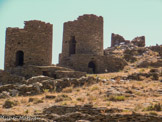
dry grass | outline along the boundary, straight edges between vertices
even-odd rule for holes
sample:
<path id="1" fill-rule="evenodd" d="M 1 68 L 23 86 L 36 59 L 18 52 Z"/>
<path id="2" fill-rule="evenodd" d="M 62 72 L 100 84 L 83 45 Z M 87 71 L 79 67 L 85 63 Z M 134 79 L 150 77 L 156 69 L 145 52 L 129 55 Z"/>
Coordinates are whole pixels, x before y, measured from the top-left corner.
<path id="1" fill-rule="evenodd" d="M 138 82 L 138 81 L 121 82 L 121 81 L 120 77 L 117 78 L 115 83 L 110 81 L 109 79 L 113 78 L 117 76 L 127 76 L 130 72 L 130 74 L 136 72 L 146 72 L 149 70 L 147 69 L 138 69 L 136 70 L 131 70 L 127 73 L 123 71 L 116 73 L 112 73 L 93 75 L 92 76 L 101 78 L 103 79 L 107 79 L 108 81 L 104 82 L 100 82 L 90 86 L 86 84 L 82 87 L 78 87 L 76 88 L 70 87 L 64 88 L 62 92 L 58 93 L 55 92 L 51 93 L 47 90 L 44 90 L 44 94 L 32 96 L 22 97 L 17 97 L 9 98 L 9 100 L 14 101 L 14 100 L 18 101 L 18 105 L 13 107 L 10 109 L 6 109 L 2 108 L 3 105 L 6 100 L 7 99 L 0 99 L 0 114 L 16 114 L 33 115 L 36 113 L 40 113 L 43 109 L 53 105 L 81 105 L 85 104 L 90 103 L 94 105 L 94 107 L 99 107 L 116 108 L 123 109 L 123 113 L 128 113 L 133 111 L 138 112 L 151 112 L 155 113 L 154 111 L 156 109 L 149 109 L 152 111 L 144 111 L 144 109 L 149 108 L 150 104 L 154 105 L 158 103 L 162 104 L 160 101 L 162 101 L 162 96 L 157 93 L 157 89 L 162 89 L 162 87 L 161 83 L 156 81 L 156 82 L 146 79 L 143 81 Z M 109 97 L 105 97 L 106 95 L 107 90 L 111 88 L 114 88 L 119 90 L 123 89 L 128 92 L 127 94 L 133 95 L 135 96 L 125 97 L 124 95 Z M 56 96 L 56 98 L 51 99 L 47 99 L 44 97 L 48 94 L 49 95 Z M 157 112 L 156 113 L 162 115 L 161 111 Z M 35 99 L 31 102 L 29 102 L 29 99 Z"/>

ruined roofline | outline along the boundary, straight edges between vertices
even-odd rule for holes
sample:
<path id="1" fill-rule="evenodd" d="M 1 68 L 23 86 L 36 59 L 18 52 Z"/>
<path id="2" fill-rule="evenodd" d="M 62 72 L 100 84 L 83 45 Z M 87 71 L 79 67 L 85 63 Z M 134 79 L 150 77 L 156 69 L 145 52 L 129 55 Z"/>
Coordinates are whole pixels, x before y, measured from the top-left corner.
<path id="1" fill-rule="evenodd" d="M 28 21 L 24 21 L 24 27 L 23 28 L 13 27 L 7 27 L 7 30 L 12 30 L 19 31 L 23 31 L 25 28 L 26 26 L 27 28 L 28 24 L 33 23 L 31 24 L 35 23 L 39 24 L 43 25 L 41 24 L 46 25 L 53 25 L 49 23 L 48 23 L 38 20 L 30 20 Z"/>
<path id="2" fill-rule="evenodd" d="M 51 25 L 53 25 L 48 22 L 49 23 L 47 23 L 43 21 L 39 20 L 30 20 L 28 21 L 24 21 L 25 26 L 29 23 L 34 23 L 45 24 L 49 25 L 47 24 Z"/>
<path id="3" fill-rule="evenodd" d="M 63 24 L 70 23 L 72 23 L 82 19 L 85 18 L 89 17 L 90 19 L 90 17 L 93 18 L 99 18 L 97 19 L 102 18 L 103 20 L 103 17 L 102 16 L 98 16 L 93 14 L 85 14 L 78 17 L 78 18 L 72 21 L 68 21 Z"/>
<path id="4" fill-rule="evenodd" d="M 131 40 L 127 40 L 122 36 L 118 34 L 112 33 L 112 35 L 120 36 L 121 37 L 126 41 L 130 41 L 131 42 L 136 39 L 138 38 L 142 38 L 141 37 L 145 39 L 145 36 L 144 35 L 140 36 L 138 36 L 134 38 Z"/>
<path id="5" fill-rule="evenodd" d="M 117 35 L 115 36 L 119 36 L 125 40 L 126 39 L 122 36 L 118 34 L 112 33 L 112 36 Z"/>

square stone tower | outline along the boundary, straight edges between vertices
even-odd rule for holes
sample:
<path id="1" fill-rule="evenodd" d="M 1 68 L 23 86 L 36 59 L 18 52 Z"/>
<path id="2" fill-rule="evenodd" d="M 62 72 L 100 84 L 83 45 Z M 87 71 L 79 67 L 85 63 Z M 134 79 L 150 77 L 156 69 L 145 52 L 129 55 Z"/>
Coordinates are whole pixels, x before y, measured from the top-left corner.
<path id="1" fill-rule="evenodd" d="M 25 21 L 25 26 L 23 29 L 15 28 L 7 28 L 6 30 L 6 34 L 5 53 L 5 70 L 16 67 L 21 66 L 34 65 L 38 66 L 42 66 L 51 65 L 52 61 L 52 43 L 53 25 L 51 24 L 35 20 L 31 21 Z"/>
<path id="2" fill-rule="evenodd" d="M 79 71 L 87 71 L 87 72 L 92 69 L 95 73 L 97 70 L 96 71 L 90 67 L 95 67 L 97 66 L 93 63 L 96 62 L 97 62 L 95 58 L 96 58 L 99 56 L 103 56 L 103 31 L 103 17 L 94 15 L 92 14 L 90 15 L 86 14 L 78 17 L 77 20 L 66 22 L 64 24 L 63 41 L 62 48 L 62 52 L 59 56 L 59 65 L 62 66 L 68 67 Z"/>
<path id="3" fill-rule="evenodd" d="M 64 23 L 63 41 L 62 50 L 62 55 L 68 57 L 74 54 L 90 54 L 99 55 L 103 55 L 103 19 L 101 16 L 99 17 L 95 15 L 82 15 L 84 16 L 79 16 L 77 20 Z"/>
<path id="4" fill-rule="evenodd" d="M 93 14 L 89 15 L 85 14 L 87 15 L 80 16 L 76 19 L 78 20 L 71 21 L 64 23 L 63 39 L 62 52 L 59 56 L 59 64 L 57 65 L 67 67 L 73 69 L 77 71 L 81 71 L 89 73 L 100 73 L 117 71 L 123 68 L 126 64 L 126 62 L 121 59 L 114 57 L 106 55 L 104 55 L 103 42 L 103 17 L 94 15 Z"/>

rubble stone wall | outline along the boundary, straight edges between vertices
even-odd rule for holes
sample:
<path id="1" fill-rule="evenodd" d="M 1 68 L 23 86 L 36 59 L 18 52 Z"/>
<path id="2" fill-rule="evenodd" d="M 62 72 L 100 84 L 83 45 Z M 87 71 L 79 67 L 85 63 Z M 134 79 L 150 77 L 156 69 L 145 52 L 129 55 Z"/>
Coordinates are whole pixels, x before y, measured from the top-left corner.
<path id="1" fill-rule="evenodd" d="M 86 73 L 85 72 L 81 72 L 75 71 L 71 69 L 62 67 L 54 66 L 22 66 L 24 67 L 19 67 L 13 68 L 9 71 L 12 75 L 13 74 L 24 77 L 27 79 L 32 77 L 42 75 L 50 77 L 55 79 L 64 78 L 79 78 L 86 75 Z"/>
<path id="2" fill-rule="evenodd" d="M 132 40 L 131 42 L 135 45 L 139 47 L 145 47 L 145 36 L 140 36 L 142 37 L 137 37 Z"/>
<path id="3" fill-rule="evenodd" d="M 118 46 L 122 44 L 123 43 L 125 45 L 127 45 L 131 43 L 132 44 L 139 47 L 145 47 L 145 36 L 142 36 L 134 38 L 132 41 L 126 40 L 121 36 L 122 35 L 112 33 L 111 40 L 111 47 Z"/>
<path id="4" fill-rule="evenodd" d="M 126 40 L 121 36 L 118 34 L 116 34 L 112 33 L 111 40 L 111 47 L 117 46 L 121 45 L 119 44 L 122 43 L 127 44 L 131 42 L 127 40 Z"/>
<path id="5" fill-rule="evenodd" d="M 12 68 L 17 66 L 17 61 L 19 60 L 17 55 L 20 51 L 21 52 L 21 56 L 20 58 L 24 61 L 20 62 L 24 64 L 23 65 L 47 65 L 51 65 L 52 61 L 52 37 L 53 25 L 43 22 L 34 20 L 32 21 L 25 21 L 25 25 L 24 29 L 14 28 L 7 28 L 6 33 L 5 55 L 5 69 L 7 69 Z"/>
<path id="6" fill-rule="evenodd" d="M 118 71 L 124 68 L 125 65 L 127 65 L 126 61 L 122 60 L 124 59 L 114 57 L 112 56 L 105 56 L 93 55 L 89 55 L 84 54 L 80 55 L 74 55 L 69 58 L 70 59 L 64 60 L 64 62 L 63 63 L 65 67 L 69 67 L 75 70 L 80 71 L 91 73 L 96 73 L 113 72 Z M 95 72 L 93 72 L 93 68 L 89 67 L 89 63 L 92 62 L 93 62 L 95 66 L 94 69 L 95 67 Z"/>
<path id="7" fill-rule="evenodd" d="M 159 45 L 155 46 L 152 46 L 148 48 L 151 49 L 153 51 L 158 52 L 161 57 L 162 57 L 162 45 L 157 46 Z"/>
<path id="8" fill-rule="evenodd" d="M 77 20 L 64 23 L 64 27 L 63 40 L 62 52 L 59 56 L 59 65 L 62 66 L 74 69 L 74 70 L 86 72 L 91 73 L 100 73 L 117 71 L 121 69 L 125 66 L 125 62 L 123 60 L 119 59 L 117 64 L 113 63 L 116 62 L 114 57 L 109 57 L 104 55 L 103 44 L 103 18 L 95 15 L 85 15 L 78 17 L 78 19 Z M 123 64 L 119 67 L 118 64 Z"/>

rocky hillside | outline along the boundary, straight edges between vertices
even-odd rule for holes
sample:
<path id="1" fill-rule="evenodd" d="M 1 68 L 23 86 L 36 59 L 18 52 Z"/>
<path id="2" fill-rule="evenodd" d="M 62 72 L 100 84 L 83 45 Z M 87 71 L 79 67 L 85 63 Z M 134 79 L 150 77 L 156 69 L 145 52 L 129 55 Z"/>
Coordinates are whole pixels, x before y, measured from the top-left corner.
<path id="1" fill-rule="evenodd" d="M 45 76 L 36 76 L 28 79 L 8 73 L 2 70 L 0 72 L 0 121 L 39 121 L 46 122 L 50 121 L 63 122 L 147 122 L 162 122 L 162 63 L 161 52 L 159 50 L 162 46 L 155 47 L 137 47 L 130 45 L 121 45 L 116 47 L 112 47 L 105 50 L 105 55 L 111 55 L 122 58 L 126 60 L 128 64 L 122 71 L 112 73 L 98 74 L 88 74 L 85 76 L 78 78 L 65 78 L 55 79 Z"/>

